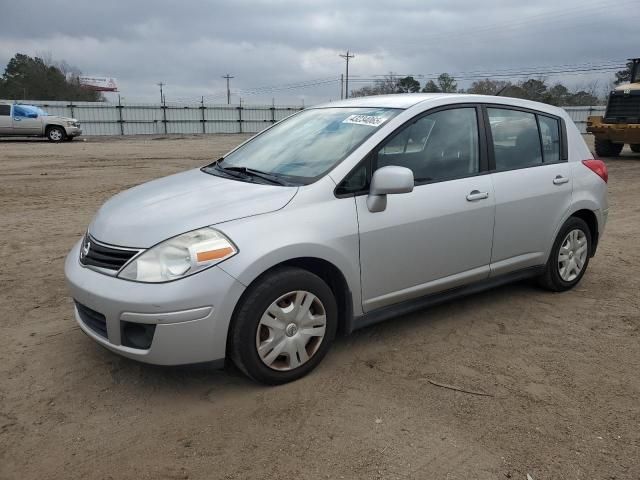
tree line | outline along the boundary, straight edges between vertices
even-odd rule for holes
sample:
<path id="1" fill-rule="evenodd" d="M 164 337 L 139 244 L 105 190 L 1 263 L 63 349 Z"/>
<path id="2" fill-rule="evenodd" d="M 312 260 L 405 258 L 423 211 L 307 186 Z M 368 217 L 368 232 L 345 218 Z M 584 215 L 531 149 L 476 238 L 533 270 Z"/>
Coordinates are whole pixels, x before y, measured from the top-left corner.
<path id="1" fill-rule="evenodd" d="M 373 85 L 363 87 L 350 92 L 351 97 L 399 93 L 463 93 L 506 96 L 532 100 L 559 106 L 587 106 L 607 103 L 605 98 L 598 97 L 598 86 L 596 82 L 592 83 L 588 87 L 571 89 L 559 82 L 550 85 L 545 78 L 533 78 L 514 83 L 509 81 L 488 78 L 476 80 L 466 89 L 459 88 L 456 79 L 448 73 L 443 73 L 435 79 L 427 80 L 423 86 L 412 76 L 401 78 L 390 74 L 381 79 L 375 81 Z M 628 62 L 624 69 L 616 72 L 614 84 L 627 83 L 630 79 L 632 63 Z"/>
<path id="2" fill-rule="evenodd" d="M 15 100 L 29 99 L 46 100 L 91 101 L 104 101 L 103 95 L 99 92 L 84 88 L 80 86 L 79 77 L 81 73 L 79 69 L 64 62 L 55 62 L 47 55 L 32 57 L 18 53 L 8 63 L 0 80 L 0 99 Z"/>

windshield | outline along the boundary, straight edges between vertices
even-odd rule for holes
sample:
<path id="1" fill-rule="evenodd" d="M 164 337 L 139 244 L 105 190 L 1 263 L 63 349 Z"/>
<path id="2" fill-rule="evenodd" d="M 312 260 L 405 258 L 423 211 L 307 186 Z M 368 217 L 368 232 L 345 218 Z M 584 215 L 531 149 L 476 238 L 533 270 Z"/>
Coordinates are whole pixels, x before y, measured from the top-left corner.
<path id="1" fill-rule="evenodd" d="M 26 116 L 34 113 L 38 116 L 46 116 L 49 114 L 38 107 L 30 105 L 24 105 L 20 104 L 14 106 L 14 112 L 19 116 Z"/>
<path id="2" fill-rule="evenodd" d="M 379 108 L 323 108 L 305 110 L 283 121 L 226 156 L 218 165 L 223 168 L 234 168 L 242 167 L 282 177 L 297 183 L 310 183 L 323 175 L 358 147 L 382 125 L 401 111 L 397 109 Z M 212 174 L 210 166 L 207 171 Z"/>

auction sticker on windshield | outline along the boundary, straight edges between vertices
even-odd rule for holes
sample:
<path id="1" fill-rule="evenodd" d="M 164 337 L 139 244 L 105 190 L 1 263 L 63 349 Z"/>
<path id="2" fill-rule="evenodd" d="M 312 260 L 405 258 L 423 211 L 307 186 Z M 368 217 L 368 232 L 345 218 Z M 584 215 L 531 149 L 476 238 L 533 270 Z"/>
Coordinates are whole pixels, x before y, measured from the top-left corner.
<path id="1" fill-rule="evenodd" d="M 356 124 L 377 127 L 384 123 L 387 118 L 380 116 L 368 115 L 358 114 L 354 114 L 356 115 L 351 115 L 345 119 L 342 123 Z"/>

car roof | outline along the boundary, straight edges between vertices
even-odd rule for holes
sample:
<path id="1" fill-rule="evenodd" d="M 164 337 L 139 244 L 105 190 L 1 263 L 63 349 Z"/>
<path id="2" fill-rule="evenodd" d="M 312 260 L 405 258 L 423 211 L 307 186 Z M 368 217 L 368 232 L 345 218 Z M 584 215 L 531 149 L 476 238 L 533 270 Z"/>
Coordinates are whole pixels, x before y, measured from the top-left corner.
<path id="1" fill-rule="evenodd" d="M 507 105 L 528 108 L 557 115 L 563 110 L 554 106 L 538 102 L 510 97 L 483 95 L 456 93 L 407 93 L 405 94 L 396 94 L 358 97 L 317 105 L 310 108 L 349 107 L 382 108 L 392 108 L 407 109 L 420 104 L 434 102 L 438 100 L 448 99 L 452 104 L 465 102 L 474 103 L 491 103 L 501 105 Z M 442 104 L 441 100 L 437 104 Z"/>
<path id="2" fill-rule="evenodd" d="M 332 102 L 316 106 L 320 108 L 329 107 L 366 107 L 389 108 L 397 108 L 406 109 L 424 101 L 437 99 L 448 96 L 453 96 L 452 94 L 432 93 L 418 93 L 414 94 L 395 94 L 358 97 Z"/>

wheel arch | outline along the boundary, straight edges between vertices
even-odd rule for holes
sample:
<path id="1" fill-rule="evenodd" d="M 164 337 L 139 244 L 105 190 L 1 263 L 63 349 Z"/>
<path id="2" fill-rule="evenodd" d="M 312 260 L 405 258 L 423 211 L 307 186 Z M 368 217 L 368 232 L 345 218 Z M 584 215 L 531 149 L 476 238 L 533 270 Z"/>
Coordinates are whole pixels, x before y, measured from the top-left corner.
<path id="1" fill-rule="evenodd" d="M 61 125 L 53 123 L 49 123 L 45 125 L 44 131 L 44 135 L 47 136 L 50 129 L 54 127 L 60 128 L 65 136 L 67 135 L 67 131 L 65 127 Z"/>
<path id="2" fill-rule="evenodd" d="M 235 305 L 230 323 L 227 332 L 227 352 L 230 352 L 230 343 L 232 336 L 238 309 L 250 291 L 252 286 L 256 285 L 263 278 L 270 273 L 282 267 L 294 267 L 302 269 L 314 274 L 321 278 L 329 287 L 334 295 L 338 308 L 338 334 L 346 334 L 350 332 L 352 328 L 353 308 L 353 297 L 351 290 L 344 274 L 335 264 L 323 258 L 310 256 L 300 256 L 281 261 L 264 270 L 249 283 Z"/>
<path id="3" fill-rule="evenodd" d="M 575 217 L 580 218 L 586 223 L 589 228 L 591 237 L 591 246 L 590 257 L 594 256 L 597 248 L 599 236 L 598 225 L 598 220 L 595 212 L 589 209 L 584 208 L 577 210 L 570 214 L 568 218 Z"/>

